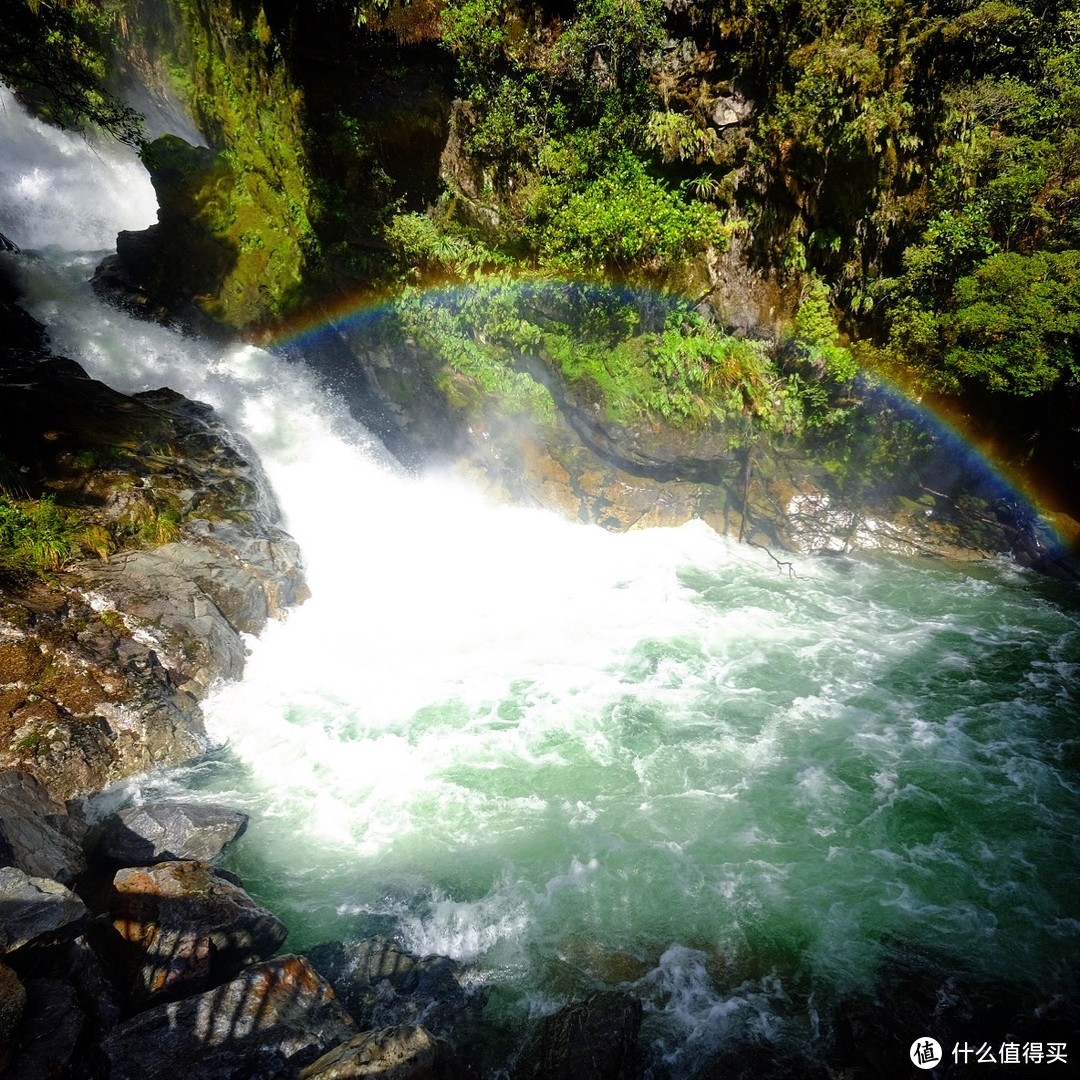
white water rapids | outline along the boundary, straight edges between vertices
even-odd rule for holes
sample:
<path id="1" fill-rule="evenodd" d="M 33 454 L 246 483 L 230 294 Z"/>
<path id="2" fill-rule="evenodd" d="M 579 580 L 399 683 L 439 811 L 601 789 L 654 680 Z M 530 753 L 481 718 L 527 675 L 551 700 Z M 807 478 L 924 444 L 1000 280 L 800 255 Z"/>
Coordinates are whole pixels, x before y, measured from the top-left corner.
<path id="1" fill-rule="evenodd" d="M 31 313 L 48 326 L 54 348 L 122 392 L 167 386 L 213 407 L 255 447 L 306 563 L 313 598 L 252 642 L 246 677 L 205 702 L 209 731 L 229 752 L 204 764 L 127 786 L 139 798 L 163 792 L 241 804 L 255 819 L 233 858 L 248 887 L 292 927 L 291 947 L 383 929 L 410 948 L 475 962 L 474 982 L 490 987 L 492 1021 L 512 1023 L 603 986 L 620 986 L 643 999 L 651 1074 L 691 1076 L 707 1055 L 740 1038 L 812 1050 L 833 1004 L 879 987 L 896 943 L 922 952 L 933 973 L 1006 983 L 1049 998 L 1071 995 L 1080 929 L 1075 848 L 1080 813 L 1076 719 L 1080 624 L 1075 598 L 1002 561 L 966 573 L 898 560 L 794 560 L 794 577 L 780 572 L 766 554 L 720 538 L 701 523 L 616 536 L 540 512 L 497 507 L 449 477 L 409 478 L 304 367 L 248 345 L 222 350 L 101 306 L 85 282 L 121 228 L 143 228 L 155 219 L 154 193 L 136 160 L 36 124 L 3 92 L 0 104 L 0 229 L 24 249 L 17 264 Z"/>

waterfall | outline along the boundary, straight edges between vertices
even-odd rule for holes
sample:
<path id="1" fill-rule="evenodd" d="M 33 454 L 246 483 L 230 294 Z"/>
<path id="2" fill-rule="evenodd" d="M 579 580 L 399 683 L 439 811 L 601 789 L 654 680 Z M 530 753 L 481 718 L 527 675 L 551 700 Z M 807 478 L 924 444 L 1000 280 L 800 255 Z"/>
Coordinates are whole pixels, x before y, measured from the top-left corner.
<path id="1" fill-rule="evenodd" d="M 136 161 L 31 121 L 5 91 L 0 102 L 0 228 L 25 250 L 15 257 L 31 313 L 47 324 L 54 348 L 122 392 L 166 386 L 212 405 L 256 450 L 307 565 L 313 598 L 251 643 L 246 677 L 205 702 L 210 731 L 228 750 L 215 760 L 129 784 L 136 798 L 164 792 L 234 802 L 255 816 L 233 859 L 249 888 L 292 927 L 291 948 L 382 929 L 416 952 L 447 954 L 474 965 L 474 981 L 492 988 L 492 1021 L 512 1024 L 609 985 L 643 998 L 649 1074 L 691 1077 L 708 1055 L 744 1039 L 813 1054 L 840 1002 L 885 995 L 902 956 L 943 985 L 1010 987 L 1030 1007 L 1073 992 L 1080 929 L 1075 844 L 1080 818 L 1075 722 L 1080 655 L 1080 616 L 1074 595 L 1002 560 L 961 572 L 918 560 L 792 558 L 792 572 L 696 523 L 617 536 L 538 511 L 497 506 L 449 475 L 408 476 L 303 365 L 245 344 L 222 349 L 102 306 L 85 282 L 117 231 L 153 221 L 153 193 Z M 972 1042 L 1005 1037 L 973 1024 Z"/>

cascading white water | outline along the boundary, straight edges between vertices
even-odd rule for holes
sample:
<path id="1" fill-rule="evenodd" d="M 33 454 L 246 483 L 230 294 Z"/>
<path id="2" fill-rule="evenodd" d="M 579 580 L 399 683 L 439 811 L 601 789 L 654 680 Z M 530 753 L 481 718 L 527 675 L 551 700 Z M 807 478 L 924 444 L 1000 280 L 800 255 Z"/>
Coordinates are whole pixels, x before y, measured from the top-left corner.
<path id="1" fill-rule="evenodd" d="M 231 749 L 222 759 L 141 783 L 142 792 L 182 791 L 243 804 L 256 818 L 234 857 L 248 885 L 292 926 L 292 946 L 386 928 L 412 949 L 471 960 L 492 991 L 493 1020 L 544 1010 L 603 985 L 622 985 L 645 1000 L 652 1073 L 688 1077 L 705 1054 L 742 1037 L 811 1047 L 833 1003 L 880 986 L 896 944 L 920 950 L 934 973 L 1007 983 L 1047 997 L 1075 992 L 1071 970 L 1080 936 L 1074 843 L 1080 821 L 1075 718 L 1080 623 L 1075 600 L 1004 562 L 965 573 L 896 560 L 796 560 L 790 577 L 762 553 L 719 538 L 702 524 L 616 536 L 537 512 L 496 507 L 449 477 L 408 478 L 304 367 L 248 345 L 222 351 L 100 306 L 84 281 L 117 230 L 152 221 L 153 196 L 138 164 L 29 121 L 5 95 L 0 102 L 0 228 L 29 253 L 17 258 L 31 311 L 48 325 L 55 349 L 122 391 L 166 385 L 212 405 L 255 446 L 307 563 L 313 598 L 253 643 L 246 677 L 205 702 L 210 730 Z"/>

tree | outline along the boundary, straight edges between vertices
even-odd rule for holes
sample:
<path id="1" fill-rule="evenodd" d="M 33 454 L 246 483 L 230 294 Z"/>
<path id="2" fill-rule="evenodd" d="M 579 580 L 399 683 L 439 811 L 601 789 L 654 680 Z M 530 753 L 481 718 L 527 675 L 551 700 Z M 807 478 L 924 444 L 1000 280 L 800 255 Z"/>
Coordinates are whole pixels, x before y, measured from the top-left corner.
<path id="1" fill-rule="evenodd" d="M 83 0 L 0 0 L 0 25 L 0 81 L 9 84 L 21 101 L 45 120 L 62 128 L 82 129 L 89 125 L 97 126 L 123 142 L 139 147 L 143 141 L 141 117 L 135 110 L 117 100 L 106 88 L 108 51 L 113 22 L 104 5 L 87 3 Z"/>

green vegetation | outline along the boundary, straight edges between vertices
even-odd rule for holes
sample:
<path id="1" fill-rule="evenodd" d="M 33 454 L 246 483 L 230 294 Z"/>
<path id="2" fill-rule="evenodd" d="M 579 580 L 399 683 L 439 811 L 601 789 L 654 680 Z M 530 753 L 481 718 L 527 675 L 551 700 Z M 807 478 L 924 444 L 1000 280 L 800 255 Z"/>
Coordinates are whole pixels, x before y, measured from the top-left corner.
<path id="1" fill-rule="evenodd" d="M 498 0 L 449 0 L 442 13 L 442 39 L 458 58 L 461 91 L 471 102 L 467 147 L 490 181 L 489 198 L 510 213 L 504 235 L 513 254 L 542 269 L 619 280 L 661 278 L 681 260 L 726 242 L 725 220 L 715 207 L 689 197 L 648 164 L 647 123 L 656 96 L 649 84 L 651 62 L 664 40 L 661 0 L 584 0 L 557 34 L 539 12 Z M 711 195 L 708 183 L 696 193 Z"/>
<path id="2" fill-rule="evenodd" d="M 394 307 L 402 330 L 505 409 L 530 413 L 544 421 L 552 417 L 553 400 L 540 379 L 551 369 L 559 373 L 578 402 L 592 407 L 606 420 L 617 423 L 666 421 L 684 427 L 719 426 L 736 442 L 755 430 L 794 435 L 808 426 L 829 426 L 844 414 L 838 403 L 855 369 L 847 351 L 835 345 L 835 324 L 829 336 L 822 325 L 811 326 L 818 338 L 793 338 L 789 344 L 790 362 L 784 370 L 773 361 L 766 343 L 725 335 L 683 300 L 639 291 L 545 279 L 520 281 L 488 276 L 464 287 L 431 294 L 409 288 Z"/>
<path id="3" fill-rule="evenodd" d="M 245 329 L 279 321 L 303 299 L 306 268 L 318 249 L 312 218 L 315 203 L 306 158 L 302 99 L 275 45 L 262 8 L 249 19 L 227 5 L 169 0 L 179 31 L 172 77 L 184 93 L 201 127 L 219 150 L 210 168 L 189 184 L 180 212 L 193 203 L 206 248 L 215 246 L 219 255 L 209 260 L 214 293 L 200 299 L 202 306 L 213 316 L 231 327 Z M 148 149 L 150 166 L 163 174 L 162 157 L 171 165 L 179 156 L 175 147 L 158 141 Z"/>
<path id="4" fill-rule="evenodd" d="M 85 525 L 76 514 L 58 507 L 50 496 L 35 500 L 14 500 L 0 494 L 0 572 L 42 574 L 58 571 L 77 559 L 97 552 L 103 538 L 101 530 Z"/>
<path id="5" fill-rule="evenodd" d="M 165 493 L 129 499 L 124 513 L 106 520 L 84 509 L 59 505 L 51 493 L 35 498 L 11 486 L 0 483 L 0 574 L 13 575 L 47 576 L 62 570 L 78 560 L 95 557 L 104 559 L 116 551 L 158 546 L 179 540 L 184 513 L 178 497 Z"/>
<path id="6" fill-rule="evenodd" d="M 446 356 L 446 391 L 459 398 L 493 393 L 513 407 L 550 414 L 550 394 L 528 374 L 533 361 L 562 375 L 612 419 L 650 418 L 691 425 L 727 423 L 736 415 L 774 431 L 831 430 L 850 419 L 859 370 L 881 371 L 917 392 L 960 396 L 1026 455 L 1039 440 L 1049 461 L 1080 471 L 1075 415 L 1080 399 L 1080 9 L 1079 0 L 950 0 L 923 8 L 887 0 L 725 0 L 668 5 L 659 0 L 331 0 L 233 4 L 168 0 L 179 31 L 170 40 L 174 75 L 215 147 L 176 213 L 202 230 L 215 288 L 199 300 L 216 318 L 243 329 L 272 324 L 312 297 L 362 288 L 405 290 L 398 307 L 407 332 Z M 587 333 L 570 298 L 541 318 L 537 284 L 509 289 L 509 276 L 703 293 L 735 231 L 747 263 L 788 290 L 773 312 L 769 348 L 684 319 L 643 321 L 606 336 Z M 53 75 L 72 59 L 77 99 L 38 107 L 58 120 L 90 116 L 101 101 L 107 43 L 133 8 L 123 1 L 42 3 L 16 3 L 8 40 L 0 45 L 0 75 L 43 54 Z M 424 306 L 410 288 L 467 281 L 475 297 Z M 33 80 L 27 67 L 16 82 L 24 96 Z"/>
<path id="7" fill-rule="evenodd" d="M 746 75 L 760 113 L 737 195 L 752 219 L 756 249 L 775 264 L 814 269 L 849 313 L 851 329 L 883 346 L 877 357 L 918 387 L 940 390 L 1030 396 L 1076 384 L 1076 261 L 1080 235 L 1080 7 L 1068 0 L 1037 3 L 978 0 L 940 5 L 931 11 L 875 0 L 852 5 L 756 0 L 738 11 L 720 4 L 712 18 L 712 39 Z"/>
<path id="8" fill-rule="evenodd" d="M 121 103 L 109 88 L 110 62 L 124 5 L 122 0 L 52 0 L 7 0 L 4 6 L 3 32 L 0 36 L 0 81 L 9 84 L 26 104 L 47 121 L 63 128 L 82 129 L 91 124 L 132 145 L 140 145 L 142 138 L 141 118 L 134 110 Z"/>

